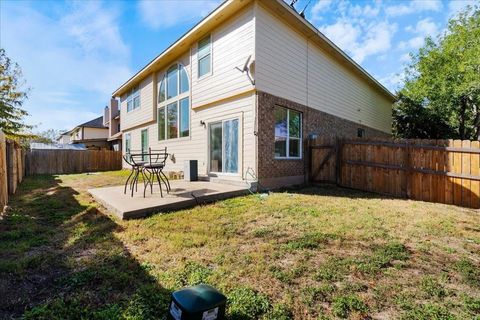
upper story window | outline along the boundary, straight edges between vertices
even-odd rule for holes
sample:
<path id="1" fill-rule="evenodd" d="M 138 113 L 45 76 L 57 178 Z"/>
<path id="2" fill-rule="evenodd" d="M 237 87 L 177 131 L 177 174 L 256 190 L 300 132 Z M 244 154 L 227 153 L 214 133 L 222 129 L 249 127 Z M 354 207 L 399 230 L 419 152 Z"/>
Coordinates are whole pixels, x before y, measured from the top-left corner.
<path id="1" fill-rule="evenodd" d="M 275 124 L 275 158 L 291 158 L 296 159 L 301 158 L 302 138 L 302 114 L 297 111 L 278 106 L 275 106 L 274 110 Z"/>
<path id="2" fill-rule="evenodd" d="M 199 41 L 198 44 L 197 58 L 198 62 L 198 78 L 200 78 L 211 73 L 211 61 L 212 63 L 211 54 L 211 35 L 209 35 Z"/>
<path id="3" fill-rule="evenodd" d="M 172 139 L 182 137 L 188 137 L 190 124 L 189 120 L 190 112 L 189 89 L 189 79 L 185 68 L 179 64 L 173 64 L 167 71 L 164 77 L 161 81 L 159 86 L 157 116 L 158 132 L 158 140 Z"/>
<path id="4" fill-rule="evenodd" d="M 138 87 L 134 87 L 130 92 L 127 97 L 127 112 L 129 112 L 136 109 L 140 107 L 140 91 Z"/>

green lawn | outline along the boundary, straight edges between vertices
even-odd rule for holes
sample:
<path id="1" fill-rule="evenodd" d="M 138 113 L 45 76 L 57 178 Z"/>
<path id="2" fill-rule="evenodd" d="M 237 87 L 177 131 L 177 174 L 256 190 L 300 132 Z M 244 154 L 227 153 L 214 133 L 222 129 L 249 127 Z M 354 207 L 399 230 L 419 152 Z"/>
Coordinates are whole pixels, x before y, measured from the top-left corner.
<path id="1" fill-rule="evenodd" d="M 0 221 L 0 318 L 55 319 L 164 319 L 171 291 L 198 283 L 209 283 L 223 291 L 229 298 L 228 319 L 329 319 L 340 318 L 365 319 L 369 317 L 383 319 L 473 319 L 480 314 L 480 215 L 478 211 L 451 206 L 395 199 L 329 186 L 274 193 L 267 197 L 251 195 L 169 214 L 158 214 L 142 220 L 119 221 L 95 203 L 85 190 L 91 187 L 120 184 L 125 178 L 125 171 L 88 175 L 39 176 L 26 179 L 10 204 L 10 208 Z"/>

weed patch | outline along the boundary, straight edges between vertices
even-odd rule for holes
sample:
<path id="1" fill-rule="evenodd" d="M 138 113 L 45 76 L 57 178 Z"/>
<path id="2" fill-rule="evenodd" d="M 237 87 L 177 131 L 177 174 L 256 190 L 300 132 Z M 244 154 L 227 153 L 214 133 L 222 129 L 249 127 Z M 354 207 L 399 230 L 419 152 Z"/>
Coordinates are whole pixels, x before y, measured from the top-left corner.
<path id="1" fill-rule="evenodd" d="M 433 304 L 426 304 L 422 305 L 418 305 L 403 315 L 402 319 L 407 320 L 454 320 L 455 316 L 450 313 L 446 307 Z"/>
<path id="2" fill-rule="evenodd" d="M 353 312 L 357 312 L 361 314 L 366 314 L 369 310 L 367 305 L 356 295 L 344 295 L 346 296 L 341 296 L 334 298 L 332 306 L 333 314 L 338 317 L 342 318 L 346 318 Z"/>
<path id="3" fill-rule="evenodd" d="M 307 306 L 313 308 L 320 302 L 331 302 L 332 296 L 336 289 L 333 285 L 325 283 L 319 286 L 315 287 L 308 287 L 302 290 L 302 299 Z"/>
<path id="4" fill-rule="evenodd" d="M 480 266 L 478 266 L 474 265 L 472 261 L 465 259 L 463 259 L 458 262 L 457 261 L 456 268 L 457 270 L 463 278 L 466 283 L 472 286 L 479 287 L 480 287 Z"/>
<path id="5" fill-rule="evenodd" d="M 442 284 L 436 279 L 431 276 L 427 276 L 422 279 L 421 284 L 421 289 L 426 293 L 427 297 L 432 297 L 441 298 L 445 297 L 447 293 L 446 290 Z"/>
<path id="6" fill-rule="evenodd" d="M 338 239 L 338 236 L 331 234 L 327 234 L 316 232 L 312 233 L 307 233 L 302 236 L 292 240 L 285 244 L 284 247 L 288 250 L 316 249 L 332 240 Z"/>
<path id="7" fill-rule="evenodd" d="M 317 270 L 315 274 L 315 280 L 322 281 L 326 281 L 335 282 L 340 281 L 344 278 L 348 271 L 349 265 L 349 260 L 337 258 L 331 258 L 321 265 Z"/>
<path id="8" fill-rule="evenodd" d="M 394 242 L 384 245 L 375 248 L 372 254 L 358 259 L 355 262 L 356 267 L 361 273 L 370 274 L 375 274 L 379 272 L 383 269 L 392 266 L 394 261 L 406 261 L 409 256 L 409 252 L 403 244 Z"/>
<path id="9" fill-rule="evenodd" d="M 227 295 L 228 299 L 228 304 L 227 302 L 228 310 L 227 312 L 231 320 L 252 319 L 257 319 L 261 316 L 268 312 L 271 306 L 269 301 L 266 296 L 247 287 L 240 287 L 233 290 Z"/>

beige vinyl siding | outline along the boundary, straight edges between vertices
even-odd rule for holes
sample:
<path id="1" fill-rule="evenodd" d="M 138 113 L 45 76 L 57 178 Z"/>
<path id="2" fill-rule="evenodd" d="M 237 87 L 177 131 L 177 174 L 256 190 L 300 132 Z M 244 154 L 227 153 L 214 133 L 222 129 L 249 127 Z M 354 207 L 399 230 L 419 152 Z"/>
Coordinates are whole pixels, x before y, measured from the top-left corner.
<path id="1" fill-rule="evenodd" d="M 103 138 L 107 139 L 108 137 L 108 128 L 103 129 L 99 128 L 93 128 L 85 127 L 84 126 L 83 139 L 103 139 Z"/>
<path id="2" fill-rule="evenodd" d="M 153 111 L 154 87 L 154 76 L 153 74 L 142 80 L 139 85 L 140 95 L 140 107 L 129 112 L 127 112 L 127 96 L 126 94 L 121 97 L 120 109 L 121 115 L 121 125 L 122 131 L 145 123 L 151 121 L 155 120 Z"/>
<path id="3" fill-rule="evenodd" d="M 260 90 L 361 124 L 386 132 L 391 133 L 391 112 L 392 102 L 361 78 L 341 64 L 302 35 L 294 30 L 275 15 L 257 3 L 255 7 L 256 25 L 256 88 Z"/>
<path id="4" fill-rule="evenodd" d="M 131 133 L 131 145 L 133 150 L 141 150 L 141 130 L 148 128 L 149 132 L 149 147 L 153 149 L 162 149 L 167 147 L 167 152 L 173 154 L 175 162 L 168 158 L 166 167 L 166 171 L 183 171 L 184 160 L 198 160 L 198 173 L 204 175 L 208 174 L 208 125 L 213 122 L 235 118 L 239 118 L 239 143 L 240 147 L 239 154 L 239 171 L 238 178 L 244 177 L 244 174 L 248 167 L 255 168 L 255 137 L 254 133 L 255 113 L 255 95 L 252 93 L 245 96 L 197 110 L 191 110 L 190 117 L 190 136 L 176 139 L 158 141 L 158 130 L 156 122 L 124 133 Z M 201 120 L 207 123 L 205 127 L 200 124 Z"/>
<path id="5" fill-rule="evenodd" d="M 193 108 L 242 92 L 254 88 L 245 73 L 241 73 L 236 67 L 242 69 L 249 56 L 253 56 L 250 61 L 254 61 L 254 34 L 255 30 L 254 25 L 253 5 L 249 5 L 212 32 L 211 31 L 212 51 L 212 74 L 198 79 L 197 43 L 192 48 L 192 94 Z"/>

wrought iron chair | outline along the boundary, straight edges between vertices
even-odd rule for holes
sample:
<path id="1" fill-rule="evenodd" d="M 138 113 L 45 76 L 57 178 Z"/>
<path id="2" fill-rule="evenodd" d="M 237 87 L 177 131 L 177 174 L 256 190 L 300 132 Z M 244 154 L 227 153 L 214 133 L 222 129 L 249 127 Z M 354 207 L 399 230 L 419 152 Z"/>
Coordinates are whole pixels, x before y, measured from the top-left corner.
<path id="1" fill-rule="evenodd" d="M 126 154 L 123 157 L 124 161 L 131 166 L 131 172 L 127 179 L 125 183 L 124 190 L 125 195 L 127 191 L 127 185 L 129 184 L 131 192 L 131 196 L 133 197 L 133 192 L 138 190 L 138 180 L 140 173 L 146 181 L 143 171 L 143 166 L 147 162 L 143 160 L 145 155 L 141 153 L 132 153 L 133 150 L 128 150 Z"/>
<path id="2" fill-rule="evenodd" d="M 150 186 L 151 193 L 153 193 L 153 186 L 155 178 L 156 178 L 160 189 L 161 197 L 163 197 L 163 193 L 161 183 L 164 183 L 168 194 L 171 189 L 170 184 L 168 179 L 163 171 L 165 167 L 166 161 L 169 155 L 167 152 L 167 146 L 163 149 L 159 150 L 153 150 L 149 147 L 148 162 L 143 165 L 143 173 L 145 178 L 144 189 L 144 198 L 145 196 L 147 186 Z"/>

